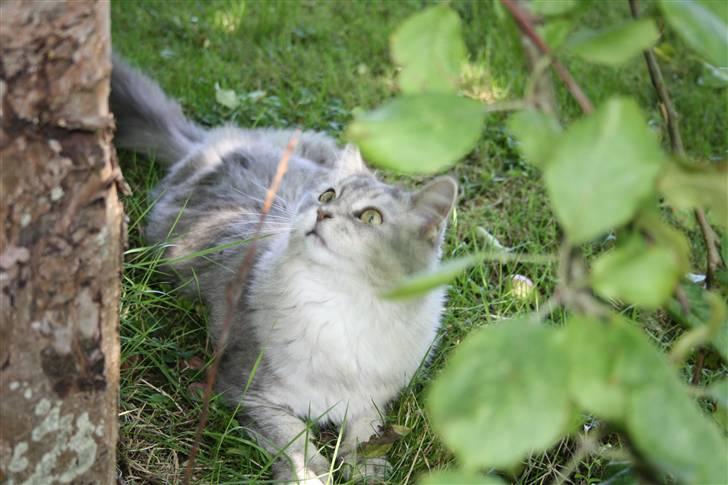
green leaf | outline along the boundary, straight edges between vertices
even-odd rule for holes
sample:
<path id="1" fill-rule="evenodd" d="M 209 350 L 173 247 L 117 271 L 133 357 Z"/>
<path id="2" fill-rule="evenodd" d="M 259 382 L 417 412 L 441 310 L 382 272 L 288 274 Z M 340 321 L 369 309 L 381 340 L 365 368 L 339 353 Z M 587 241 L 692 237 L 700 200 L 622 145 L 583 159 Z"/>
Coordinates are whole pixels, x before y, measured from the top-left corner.
<path id="1" fill-rule="evenodd" d="M 556 19 L 554 20 L 550 20 L 543 25 L 537 27 L 537 31 L 547 45 L 553 50 L 557 49 L 564 43 L 572 29 L 573 25 L 572 21 L 568 19 Z"/>
<path id="2" fill-rule="evenodd" d="M 535 14 L 538 15 L 550 16 L 563 14 L 571 10 L 577 6 L 577 0 L 533 0 L 529 5 L 530 10 Z"/>
<path id="3" fill-rule="evenodd" d="M 661 177 L 658 184 L 660 190 L 670 204 L 679 209 L 691 209 L 699 207 L 704 207 L 710 211 L 714 222 L 728 228 L 728 176 L 728 164 L 724 163 L 715 167 L 682 166 L 674 163 L 669 164 L 668 168 Z"/>
<path id="4" fill-rule="evenodd" d="M 610 66 L 617 66 L 626 62 L 638 55 L 643 51 L 653 46 L 659 38 L 660 34 L 654 22 L 648 18 L 640 20 L 631 21 L 600 31 L 583 31 L 575 35 L 569 43 L 568 48 L 570 52 L 590 62 Z"/>
<path id="5" fill-rule="evenodd" d="M 724 378 L 724 379 L 716 381 L 706 388 L 706 392 L 709 397 L 715 400 L 718 405 L 728 409 L 728 378 Z"/>
<path id="6" fill-rule="evenodd" d="M 381 296 L 390 299 L 399 299 L 410 298 L 422 295 L 438 287 L 448 283 L 464 270 L 482 261 L 484 256 L 477 254 L 467 256 L 450 260 L 442 264 L 433 271 L 427 271 L 416 274 L 404 280 L 394 287 Z"/>
<path id="7" fill-rule="evenodd" d="M 630 235 L 624 242 L 611 251 L 601 255 L 592 265 L 591 284 L 596 292 L 606 298 L 620 300 L 650 309 L 656 309 L 672 294 L 682 274 L 682 270 L 679 259 L 672 249 L 663 245 L 647 244 L 639 235 Z"/>
<path id="8" fill-rule="evenodd" d="M 471 469 L 485 467 L 505 468 L 516 465 L 531 452 L 545 450 L 555 443 L 568 428 L 572 415 L 568 390 L 564 383 L 568 378 L 568 360 L 564 357 L 559 333 L 528 320 L 509 320 L 473 331 L 454 352 L 447 366 L 431 386 L 428 401 L 433 427 L 466 467 Z"/>
<path id="9" fill-rule="evenodd" d="M 635 102 L 630 99 L 616 97 L 611 99 L 590 116 L 574 122 L 563 136 L 544 168 L 544 178 L 556 215 L 572 242 L 577 244 L 586 242 L 630 220 L 638 209 L 654 192 L 656 179 L 665 160 L 664 155 Z"/>
<path id="10" fill-rule="evenodd" d="M 718 67 L 728 67 L 728 24 L 720 17 L 699 2 L 686 0 L 661 0 L 660 5 L 666 19 L 688 45 L 712 64 Z"/>
<path id="11" fill-rule="evenodd" d="M 720 253 L 722 261 L 724 266 L 728 267 L 728 231 L 726 231 L 721 235 L 720 242 Z"/>
<path id="12" fill-rule="evenodd" d="M 540 112 L 533 110 L 523 110 L 512 115 L 508 121 L 508 128 L 518 140 L 519 144 L 519 149 L 527 161 L 537 166 L 542 164 L 549 156 L 556 145 L 562 131 L 561 127 L 558 122 L 552 117 Z"/>
<path id="13" fill-rule="evenodd" d="M 481 103 L 453 95 L 439 94 L 425 94 L 402 97 L 392 100 L 375 110 L 358 117 L 349 127 L 348 136 L 357 143 L 370 162 L 381 167 L 408 173 L 432 173 L 447 168 L 472 149 L 480 136 L 485 113 Z"/>
<path id="14" fill-rule="evenodd" d="M 728 456 L 723 453 L 727 444 L 717 429 L 695 403 L 664 353 L 650 343 L 646 335 L 627 320 L 616 318 L 606 323 L 587 317 L 574 317 L 567 323 L 565 340 L 571 359 L 570 387 L 576 402 L 589 412 L 626 428 L 631 441 L 646 459 L 686 483 L 722 483 L 725 479 L 726 462 Z"/>
<path id="15" fill-rule="evenodd" d="M 505 485 L 506 482 L 497 477 L 490 475 L 482 475 L 460 470 L 441 470 L 425 476 L 419 483 L 423 485 Z"/>
<path id="16" fill-rule="evenodd" d="M 668 312 L 675 319 L 690 328 L 696 328 L 706 324 L 711 318 L 711 306 L 706 297 L 706 291 L 699 286 L 691 282 L 684 282 L 679 286 L 683 295 L 688 308 L 686 313 L 682 303 L 676 299 L 670 300 L 665 307 Z M 712 340 L 712 346 L 720 353 L 724 360 L 728 362 L 728 320 L 727 318 Z"/>
<path id="17" fill-rule="evenodd" d="M 441 4 L 424 10 L 410 17 L 395 31 L 391 38 L 391 50 L 394 61 L 402 67 L 399 77 L 399 85 L 403 93 L 410 94 L 430 92 L 455 93 L 457 86 L 461 67 L 466 61 L 466 49 L 462 36 L 461 22 L 457 14 L 445 5 Z"/>
<path id="18" fill-rule="evenodd" d="M 627 393 L 624 383 L 618 373 L 620 368 L 618 364 L 625 350 L 623 343 L 622 328 L 614 324 L 609 324 L 585 317 L 573 317 L 565 324 L 566 342 L 571 360 L 570 390 L 577 404 L 583 409 L 592 414 L 615 422 L 623 419 L 626 411 Z"/>
<path id="19" fill-rule="evenodd" d="M 234 109 L 238 107 L 240 103 L 240 101 L 235 91 L 231 90 L 221 89 L 216 84 L 215 98 L 217 103 L 230 109 Z"/>
<path id="20" fill-rule="evenodd" d="M 684 387 L 674 374 L 669 382 L 662 382 L 656 379 L 653 384 L 637 389 L 632 393 L 631 402 L 626 425 L 632 441 L 641 454 L 660 469 L 670 473 L 683 483 L 708 484 L 726 483 L 728 476 L 728 443 L 711 421 L 688 395 Z"/>
<path id="21" fill-rule="evenodd" d="M 709 63 L 703 62 L 702 74 L 697 81 L 698 85 L 710 88 L 723 88 L 728 86 L 728 74 L 727 70 L 716 67 Z"/>

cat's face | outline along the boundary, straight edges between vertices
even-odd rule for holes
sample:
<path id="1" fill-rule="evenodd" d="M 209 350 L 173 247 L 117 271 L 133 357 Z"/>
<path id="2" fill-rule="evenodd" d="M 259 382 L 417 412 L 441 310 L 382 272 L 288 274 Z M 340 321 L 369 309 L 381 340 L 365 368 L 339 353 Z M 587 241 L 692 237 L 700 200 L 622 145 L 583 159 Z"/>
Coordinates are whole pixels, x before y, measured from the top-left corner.
<path id="1" fill-rule="evenodd" d="M 313 263 L 327 266 L 343 273 L 365 274 L 372 282 L 388 283 L 412 273 L 430 268 L 438 260 L 444 226 L 457 194 L 457 184 L 449 177 L 438 178 L 419 191 L 411 192 L 381 182 L 365 172 L 348 176 L 319 187 L 301 203 L 294 226 L 295 237 L 290 240 Z"/>

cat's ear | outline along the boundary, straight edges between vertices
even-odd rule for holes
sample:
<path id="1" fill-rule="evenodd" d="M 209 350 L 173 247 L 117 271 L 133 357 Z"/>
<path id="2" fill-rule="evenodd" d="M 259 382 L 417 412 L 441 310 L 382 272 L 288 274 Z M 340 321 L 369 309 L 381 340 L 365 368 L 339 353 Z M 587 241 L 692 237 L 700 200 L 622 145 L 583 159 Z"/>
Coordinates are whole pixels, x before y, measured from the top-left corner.
<path id="1" fill-rule="evenodd" d="M 367 170 L 359 150 L 357 147 L 351 144 L 347 144 L 341 153 L 340 157 L 337 164 L 341 171 L 346 174 L 352 174 L 366 172 Z"/>
<path id="2" fill-rule="evenodd" d="M 456 182 L 453 178 L 445 176 L 434 179 L 413 195 L 412 203 L 413 209 L 422 223 L 422 235 L 434 244 L 438 240 L 450 213 L 456 202 L 458 191 L 458 187 Z"/>

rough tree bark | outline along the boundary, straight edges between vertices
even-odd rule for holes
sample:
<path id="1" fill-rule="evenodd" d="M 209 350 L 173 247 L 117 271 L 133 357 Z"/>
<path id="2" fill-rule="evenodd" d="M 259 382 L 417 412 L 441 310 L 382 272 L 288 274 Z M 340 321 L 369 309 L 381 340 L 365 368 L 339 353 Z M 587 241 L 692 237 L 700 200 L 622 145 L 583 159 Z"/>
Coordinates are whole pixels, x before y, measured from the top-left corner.
<path id="1" fill-rule="evenodd" d="M 108 110 L 110 61 L 109 3 L 91 0 L 45 1 L 0 0 L 0 268 L 0 483 L 114 483 L 119 354 L 118 313 L 123 225 L 123 211 L 117 195 L 121 180 L 111 144 L 113 122 Z"/>

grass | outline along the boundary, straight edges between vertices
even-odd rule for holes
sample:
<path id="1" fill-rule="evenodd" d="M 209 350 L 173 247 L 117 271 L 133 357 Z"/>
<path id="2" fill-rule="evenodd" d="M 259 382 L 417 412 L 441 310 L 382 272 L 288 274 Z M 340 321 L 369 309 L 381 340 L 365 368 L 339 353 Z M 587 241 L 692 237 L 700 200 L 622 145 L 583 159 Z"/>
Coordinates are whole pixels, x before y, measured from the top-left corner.
<path id="1" fill-rule="evenodd" d="M 388 36 L 403 19 L 424 6 L 422 1 L 335 2 L 331 1 L 126 1 L 112 2 L 113 47 L 160 82 L 166 91 L 180 100 L 189 115 L 208 126 L 230 121 L 245 126 L 300 126 L 339 135 L 357 110 L 371 109 L 396 92 L 395 71 L 388 57 Z M 160 268 L 161 249 L 144 245 L 144 217 L 153 202 L 146 195 L 163 174 L 154 161 L 122 152 L 121 165 L 134 193 L 124 201 L 129 218 L 129 248 L 126 255 L 121 314 L 122 357 L 119 468 L 127 483 L 172 483 L 179 480 L 193 440 L 200 409 L 198 387 L 212 352 L 206 337 L 206 313 L 198 302 L 185 298 Z M 554 253 L 560 232 L 550 212 L 537 170 L 523 162 L 504 126 L 505 114 L 491 114 L 478 147 L 451 172 L 461 182 L 461 199 L 446 241 L 446 258 L 471 253 L 484 244 L 476 229 L 483 226 L 506 246 L 531 254 Z M 443 325 L 443 340 L 431 366 L 423 370 L 388 412 L 388 422 L 413 429 L 388 453 L 395 470 L 390 483 L 412 483 L 424 473 L 450 465 L 454 459 L 430 429 L 424 407 L 427 385 L 454 347 L 474 328 L 533 309 L 534 305 L 514 298 L 506 284 L 514 273 L 533 279 L 542 300 L 554 289 L 554 267 L 510 263 L 482 265 L 457 278 L 452 286 Z M 501 19 L 491 2 L 453 2 L 464 22 L 464 32 L 472 63 L 463 82 L 468 94 L 488 101 L 515 99 L 522 93 L 527 80 L 519 40 L 512 23 Z M 726 92 L 701 86 L 702 65 L 668 34 L 663 50 L 673 57 L 661 59 L 681 118 L 686 147 L 693 156 L 705 159 L 726 157 L 728 124 L 724 107 L 714 101 Z M 214 400 L 194 478 L 201 483 L 244 483 L 268 480 L 269 457 L 247 438 L 229 408 Z M 656 127 L 661 117 L 641 57 L 619 69 L 597 68 L 567 57 L 567 64 L 596 105 L 615 92 L 635 96 Z M 510 478 L 521 483 L 544 483 L 553 480 L 575 450 L 575 444 L 568 439 L 544 454 L 533 456 Z M 584 26 L 600 27 L 628 16 L 627 2 L 591 2 L 582 20 Z M 636 314 L 662 346 L 668 346 L 679 332 L 662 314 Z M 582 461 L 572 478 L 579 483 L 593 483 L 605 475 L 607 460 L 595 458 Z M 234 111 L 215 102 L 216 86 L 247 95 Z M 579 114 L 578 108 L 559 85 L 556 94 L 563 117 L 570 120 Z M 693 272 L 703 272 L 698 260 Z"/>

